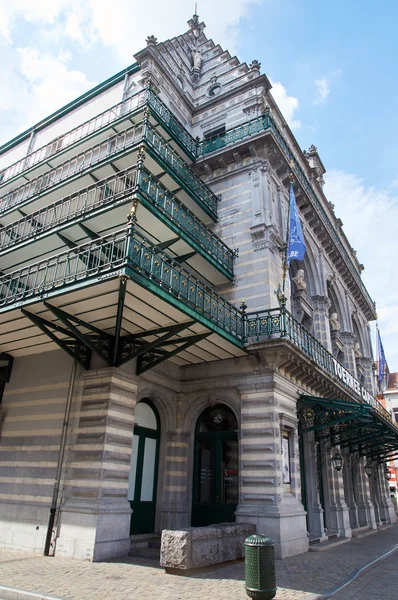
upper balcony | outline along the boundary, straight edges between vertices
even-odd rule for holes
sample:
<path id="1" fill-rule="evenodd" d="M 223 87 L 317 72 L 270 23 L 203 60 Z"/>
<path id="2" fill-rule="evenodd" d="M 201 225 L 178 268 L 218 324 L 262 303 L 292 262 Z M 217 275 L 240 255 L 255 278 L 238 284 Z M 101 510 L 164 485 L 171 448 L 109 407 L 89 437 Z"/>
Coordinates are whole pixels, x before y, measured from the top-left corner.
<path id="1" fill-rule="evenodd" d="M 79 245 L 91 237 L 99 237 L 124 226 L 126 221 L 127 203 L 131 203 L 132 197 L 139 199 L 139 222 L 142 229 L 150 232 L 153 238 L 170 252 L 183 257 L 185 262 L 214 284 L 225 282 L 214 275 L 208 263 L 229 280 L 233 280 L 233 267 L 234 255 L 233 251 L 172 194 L 143 165 L 141 161 L 133 166 L 35 211 L 0 229 L 0 256 L 4 257 L 2 261 L 2 269 L 6 270 L 19 262 L 34 261 L 36 256 L 43 256 L 47 253 L 54 254 L 56 248 L 48 238 L 55 236 L 61 249 L 66 238 L 57 236 L 61 232 L 67 232 L 69 242 Z M 89 229 L 83 224 L 89 220 Z M 153 220 L 153 215 L 158 219 Z"/>
<path id="2" fill-rule="evenodd" d="M 152 160 L 148 162 L 149 169 L 155 176 L 163 178 L 168 189 L 175 190 L 181 200 L 203 220 L 210 218 L 216 221 L 218 198 L 201 180 L 181 157 L 152 126 L 148 112 L 146 112 L 142 121 L 69 159 L 52 168 L 44 174 L 13 189 L 0 197 L 0 215 L 5 224 L 4 218 L 26 205 L 34 202 L 34 208 L 38 208 L 58 199 L 61 186 L 63 195 L 75 192 L 83 185 L 106 177 L 110 174 L 129 167 L 132 161 L 131 154 L 141 146 L 145 147 Z"/>
<path id="3" fill-rule="evenodd" d="M 196 160 L 196 141 L 155 93 L 148 87 L 127 99 L 115 105 L 56 138 L 6 168 L 0 172 L 0 187 L 5 190 L 14 183 L 22 176 L 40 174 L 48 168 L 47 163 L 61 156 L 68 157 L 79 146 L 83 150 L 93 144 L 93 139 L 100 140 L 127 127 L 139 119 L 146 107 L 150 107 L 157 124 L 161 126 L 161 130 L 168 134 L 190 160 Z"/>
<path id="4" fill-rule="evenodd" d="M 227 301 L 184 269 L 165 252 L 136 230 L 130 226 L 120 231 L 35 263 L 0 277 L 0 347 L 15 356 L 47 351 L 60 346 L 88 367 L 85 347 L 95 351 L 111 364 L 118 365 L 147 351 L 146 359 L 149 365 L 163 358 L 171 358 L 180 365 L 244 355 L 242 313 Z M 140 363 L 139 369 L 144 370 L 144 365 Z"/>
<path id="5" fill-rule="evenodd" d="M 245 328 L 244 341 L 247 347 L 255 348 L 272 340 L 287 340 L 307 356 L 312 364 L 319 368 L 328 376 L 329 380 L 335 382 L 358 402 L 367 404 L 385 421 L 389 423 L 398 434 L 398 425 L 392 418 L 390 414 L 366 388 L 342 365 L 332 355 L 318 340 L 283 307 L 274 309 L 263 310 L 245 314 Z M 300 374 L 307 378 L 315 384 L 315 380 L 312 373 L 307 373 L 303 366 L 299 365 Z M 292 359 L 288 358 L 287 362 Z"/>
<path id="6" fill-rule="evenodd" d="M 353 287 L 351 282 L 354 282 L 361 294 L 360 298 L 363 299 L 363 307 L 367 307 L 369 318 L 374 318 L 374 303 L 360 277 L 357 266 L 347 250 L 328 214 L 323 202 L 319 197 L 304 171 L 296 154 L 280 129 L 276 121 L 267 109 L 263 115 L 207 140 L 203 140 L 198 144 L 197 153 L 198 159 L 205 158 L 213 153 L 220 152 L 231 147 L 246 143 L 250 139 L 260 138 L 264 133 L 270 135 L 277 145 L 291 171 L 295 175 L 305 194 L 312 204 L 308 208 L 308 215 L 312 218 L 318 218 L 328 237 L 332 242 L 333 247 L 337 249 L 338 253 L 343 259 L 344 263 L 336 255 L 336 261 L 342 270 L 342 274 L 346 281 L 349 288 Z"/>

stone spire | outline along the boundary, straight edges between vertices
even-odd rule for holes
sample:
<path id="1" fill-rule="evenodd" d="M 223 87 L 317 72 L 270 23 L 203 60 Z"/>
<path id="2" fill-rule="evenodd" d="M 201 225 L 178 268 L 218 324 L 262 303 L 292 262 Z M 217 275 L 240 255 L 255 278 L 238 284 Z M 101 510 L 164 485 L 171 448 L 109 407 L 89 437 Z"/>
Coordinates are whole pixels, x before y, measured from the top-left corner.
<path id="1" fill-rule="evenodd" d="M 204 22 L 199 22 L 199 17 L 197 13 L 197 3 L 195 3 L 195 12 L 191 19 L 188 21 L 188 25 L 190 29 L 196 38 L 201 34 L 206 26 Z"/>

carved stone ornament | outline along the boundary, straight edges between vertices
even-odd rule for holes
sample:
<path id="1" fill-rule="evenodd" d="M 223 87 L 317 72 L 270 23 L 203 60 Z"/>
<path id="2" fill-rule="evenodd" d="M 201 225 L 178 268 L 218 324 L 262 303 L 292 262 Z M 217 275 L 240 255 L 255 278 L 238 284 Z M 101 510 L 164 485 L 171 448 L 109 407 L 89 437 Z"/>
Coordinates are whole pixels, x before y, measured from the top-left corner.
<path id="1" fill-rule="evenodd" d="M 304 278 L 305 274 L 303 269 L 299 269 L 296 274 L 292 279 L 295 283 L 297 287 L 298 290 L 305 290 L 307 289 L 307 285 Z"/>
<path id="2" fill-rule="evenodd" d="M 359 342 L 355 342 L 354 347 L 354 352 L 355 358 L 361 358 L 362 356 L 362 354 Z"/>
<path id="3" fill-rule="evenodd" d="M 147 37 L 146 42 L 148 46 L 156 45 L 157 43 L 157 38 L 155 36 L 151 35 Z"/>
<path id="4" fill-rule="evenodd" d="M 329 320 L 330 326 L 333 331 L 339 331 L 340 329 L 340 322 L 339 324 L 337 313 L 336 314 L 335 312 L 330 315 Z"/>
<path id="5" fill-rule="evenodd" d="M 191 51 L 192 62 L 193 64 L 193 69 L 200 71 L 202 64 L 202 56 L 200 51 L 195 49 Z"/>

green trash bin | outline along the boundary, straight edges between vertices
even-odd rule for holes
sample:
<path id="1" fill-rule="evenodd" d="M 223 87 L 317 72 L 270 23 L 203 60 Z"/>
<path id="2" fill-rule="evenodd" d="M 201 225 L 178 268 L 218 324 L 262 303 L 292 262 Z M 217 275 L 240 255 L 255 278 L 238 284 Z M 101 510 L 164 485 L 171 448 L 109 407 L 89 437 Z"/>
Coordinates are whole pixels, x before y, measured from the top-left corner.
<path id="1" fill-rule="evenodd" d="M 274 542 L 269 538 L 260 534 L 254 534 L 245 539 L 244 543 L 245 549 L 245 585 L 247 595 L 254 600 L 270 600 L 274 598 L 276 594 L 275 559 Z"/>

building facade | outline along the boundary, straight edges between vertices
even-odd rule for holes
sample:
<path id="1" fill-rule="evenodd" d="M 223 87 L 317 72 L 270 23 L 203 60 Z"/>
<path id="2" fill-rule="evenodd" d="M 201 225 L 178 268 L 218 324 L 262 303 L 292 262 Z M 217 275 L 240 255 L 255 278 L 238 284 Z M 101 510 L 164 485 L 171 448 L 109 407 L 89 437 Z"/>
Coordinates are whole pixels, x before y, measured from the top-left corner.
<path id="1" fill-rule="evenodd" d="M 384 460 L 398 444 L 398 427 L 375 397 L 369 322 L 375 318 L 375 307 L 361 280 L 361 266 L 322 188 L 325 169 L 314 145 L 303 154 L 272 96 L 271 85 L 256 59 L 248 66 L 206 37 L 203 24 L 195 14 L 184 34 L 160 44 L 152 35 L 134 64 L 3 146 L 0 157 L 0 373 L 2 385 L 0 448 L 0 546 L 96 560 L 127 554 L 132 536 L 228 521 L 249 522 L 274 539 L 279 558 L 307 551 L 310 541 L 322 542 L 333 536 L 351 537 L 354 530 L 396 520 L 384 475 Z M 284 295 L 281 291 L 291 177 L 300 213 L 307 247 L 304 263 L 291 262 Z"/>

